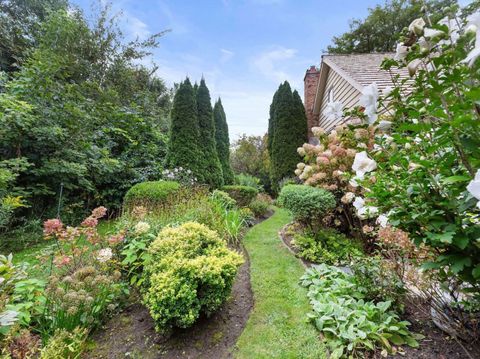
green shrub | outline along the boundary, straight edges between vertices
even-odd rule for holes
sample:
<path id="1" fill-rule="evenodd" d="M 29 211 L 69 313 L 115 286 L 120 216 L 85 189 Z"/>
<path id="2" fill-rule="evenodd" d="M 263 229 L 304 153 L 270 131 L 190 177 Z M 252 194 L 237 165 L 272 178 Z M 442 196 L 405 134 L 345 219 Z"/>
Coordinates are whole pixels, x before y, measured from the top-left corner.
<path id="1" fill-rule="evenodd" d="M 248 174 L 241 173 L 237 175 L 235 175 L 235 184 L 240 186 L 244 186 L 256 188 L 259 192 L 263 191 L 263 187 L 259 178 L 256 177 Z"/>
<path id="2" fill-rule="evenodd" d="M 58 330 L 55 333 L 49 340 L 46 346 L 41 350 L 40 359 L 70 359 L 79 358 L 85 346 L 85 341 L 88 334 L 88 329 L 77 327 L 72 331 L 68 331 L 64 329 Z"/>
<path id="3" fill-rule="evenodd" d="M 212 193 L 211 197 L 213 200 L 218 202 L 222 204 L 226 209 L 234 208 L 237 204 L 235 200 L 229 196 L 229 194 L 223 191 L 219 190 L 214 190 Z"/>
<path id="4" fill-rule="evenodd" d="M 289 210 L 297 221 L 311 226 L 318 223 L 324 216 L 326 214 L 335 207 L 336 203 L 334 195 L 326 190 L 303 185 L 287 185 L 282 188 L 278 200 L 279 204 Z"/>
<path id="5" fill-rule="evenodd" d="M 213 231 L 201 224 L 193 222 L 189 222 L 175 228 L 168 227 L 163 229 L 149 248 L 151 259 L 144 268 L 147 276 L 146 285 L 143 295 L 144 304 L 148 307 L 152 317 L 155 321 L 157 330 L 163 332 L 167 331 L 175 327 L 185 328 L 191 326 L 199 317 L 203 313 L 209 315 L 220 307 L 229 295 L 239 266 L 243 261 L 242 257 L 237 253 L 228 249 L 225 242 Z"/>
<path id="6" fill-rule="evenodd" d="M 350 239 L 343 234 L 333 229 L 322 229 L 316 233 L 309 231 L 294 234 L 293 245 L 299 250 L 299 256 L 309 261 L 317 263 L 323 263 L 337 265 L 349 263 L 354 258 L 363 257 L 362 245 L 354 239 Z"/>
<path id="7" fill-rule="evenodd" d="M 236 200 L 237 203 L 240 207 L 244 207 L 248 206 L 258 193 L 258 191 L 256 188 L 248 186 L 233 185 L 231 186 L 225 186 L 221 189 L 228 193 L 230 197 Z"/>
<path id="8" fill-rule="evenodd" d="M 403 310 L 403 303 L 406 292 L 406 290 L 402 281 L 393 269 L 380 257 L 365 257 L 363 258 L 359 258 L 350 266 L 355 276 L 357 285 L 365 289 L 366 299 L 376 301 L 382 301 L 389 300 L 397 310 Z"/>
<path id="9" fill-rule="evenodd" d="M 179 190 L 180 186 L 178 182 L 170 181 L 150 181 L 139 183 L 130 188 L 126 194 L 124 200 L 124 205 L 128 208 L 133 208 L 134 206 L 141 205 L 151 207 L 155 207 L 167 202 L 170 197 Z"/>
<path id="10" fill-rule="evenodd" d="M 422 336 L 410 333 L 408 329 L 409 322 L 401 321 L 396 313 L 391 310 L 391 301 L 374 302 L 365 300 L 366 290 L 357 284 L 356 276 L 350 275 L 333 266 L 322 264 L 307 270 L 301 281 L 301 285 L 308 288 L 308 295 L 313 311 L 308 316 L 325 337 L 326 341 L 331 350 L 330 358 L 359 357 L 365 357 L 364 350 L 373 350 L 381 349 L 391 353 L 395 350 L 391 347 L 406 344 L 413 347 L 418 347 L 417 339 L 423 338 Z"/>
<path id="11" fill-rule="evenodd" d="M 272 202 L 271 198 L 268 195 L 264 194 L 258 194 L 254 200 L 249 204 L 248 208 L 253 212 L 254 216 L 258 218 L 261 217 L 265 216 Z"/>

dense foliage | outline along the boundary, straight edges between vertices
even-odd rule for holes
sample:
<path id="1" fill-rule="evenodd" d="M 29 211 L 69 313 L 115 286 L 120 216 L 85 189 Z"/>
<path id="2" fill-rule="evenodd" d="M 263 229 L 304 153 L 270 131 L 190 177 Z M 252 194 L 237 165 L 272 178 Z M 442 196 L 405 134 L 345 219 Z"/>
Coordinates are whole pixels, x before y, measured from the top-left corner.
<path id="1" fill-rule="evenodd" d="M 127 191 L 124 200 L 125 209 L 133 208 L 141 205 L 150 208 L 161 205 L 166 202 L 170 197 L 180 189 L 180 186 L 178 182 L 170 181 L 149 181 L 145 182 L 142 182 L 135 185 Z"/>
<path id="2" fill-rule="evenodd" d="M 293 237 L 292 244 L 298 251 L 299 256 L 311 262 L 318 263 L 324 263 L 334 265 L 350 264 L 352 260 L 363 256 L 362 245 L 358 240 L 349 238 L 343 234 L 333 229 L 326 228 L 315 232 L 293 228 L 292 231 Z"/>
<path id="3" fill-rule="evenodd" d="M 311 227 L 317 227 L 321 225 L 321 221 L 325 215 L 329 213 L 335 206 L 336 202 L 334 196 L 329 192 L 322 189 L 301 185 L 287 185 L 282 188 L 278 198 L 278 203 L 290 211 L 295 219 L 302 223 Z"/>
<path id="4" fill-rule="evenodd" d="M 249 205 L 258 193 L 258 190 L 254 187 L 245 186 L 237 185 L 231 185 L 229 186 L 225 186 L 221 189 L 228 193 L 230 197 L 231 197 L 236 201 L 238 205 L 243 207 Z"/>
<path id="5" fill-rule="evenodd" d="M 148 287 L 143 296 L 145 303 L 149 309 L 158 331 L 165 331 L 175 327 L 185 328 L 190 326 L 197 320 L 201 313 L 209 315 L 219 308 L 229 295 L 238 268 L 242 262 L 241 256 L 227 248 L 226 243 L 219 237 L 217 233 L 200 224 L 190 222 L 176 228 L 166 228 L 161 231 L 156 239 L 149 248 L 149 252 L 152 258 L 145 269 L 149 276 Z"/>
<path id="6" fill-rule="evenodd" d="M 349 31 L 339 36 L 334 37 L 332 41 L 334 43 L 326 48 L 329 53 L 339 53 L 343 54 L 358 53 L 386 52 L 390 52 L 394 50 L 398 40 L 399 33 L 411 23 L 415 19 L 422 16 L 426 9 L 436 14 L 439 19 L 443 17 L 442 13 L 446 14 L 451 6 L 457 4 L 457 0 L 432 0 L 422 1 L 400 0 L 387 0 L 384 5 L 377 5 L 373 8 L 369 8 L 369 15 L 364 19 L 354 19 L 350 21 L 350 27 Z"/>
<path id="7" fill-rule="evenodd" d="M 226 115 L 220 98 L 215 103 L 213 110 L 213 114 L 215 127 L 215 135 L 216 145 L 218 157 L 220 161 L 222 169 L 224 183 L 228 185 L 233 184 L 234 177 L 230 162 L 230 144 L 227 120 L 226 119 Z"/>
<path id="8" fill-rule="evenodd" d="M 79 10 L 51 12 L 35 33 L 34 46 L 28 51 L 20 69 L 9 77 L 2 76 L 0 99 L 0 152 L 3 160 L 22 162 L 13 186 L 12 196 L 22 196 L 29 207 L 23 213 L 52 215 L 62 189 L 62 214 L 65 219 L 77 219 L 86 209 L 101 203 L 107 204 L 111 210 L 117 210 L 127 189 L 136 182 L 158 176 L 161 171 L 165 150 L 167 119 L 169 108 L 169 93 L 162 81 L 154 76 L 150 70 L 136 63 L 148 54 L 148 49 L 157 46 L 160 33 L 142 42 L 134 41 L 126 44 L 107 10 L 103 10 L 95 23 L 89 25 Z M 27 14 L 22 14 L 19 21 L 24 21 Z M 27 36 L 26 32 L 18 36 Z"/>
<path id="9" fill-rule="evenodd" d="M 301 279 L 301 284 L 308 289 L 308 296 L 314 312 L 308 315 L 315 325 L 328 339 L 327 343 L 332 351 L 329 358 L 339 358 L 351 355 L 355 357 L 364 357 L 363 350 L 374 350 L 378 348 L 383 349 L 385 355 L 397 351 L 396 346 L 407 344 L 413 347 L 418 347 L 417 339 L 423 337 L 419 335 L 414 335 L 407 330 L 410 323 L 400 320 L 397 314 L 391 310 L 391 301 L 374 302 L 365 300 L 365 288 L 356 283 L 356 276 L 348 274 L 333 266 L 322 264 L 307 271 Z"/>
<path id="10" fill-rule="evenodd" d="M 232 167 L 236 175 L 236 183 L 239 184 L 244 185 L 245 183 L 240 182 L 238 176 L 251 176 L 259 179 L 260 183 L 267 192 L 271 192 L 270 177 L 270 161 L 267 148 L 267 136 L 250 136 L 243 134 L 232 144 L 231 163 Z"/>
<path id="11" fill-rule="evenodd" d="M 268 141 L 269 153 L 271 164 L 270 174 L 272 183 L 272 187 L 274 191 L 278 191 L 278 184 L 283 179 L 292 176 L 291 171 L 292 167 L 298 162 L 299 156 L 296 151 L 297 147 L 307 141 L 308 130 L 307 127 L 307 121 L 302 100 L 296 91 L 292 92 L 288 82 L 284 82 L 279 88 L 274 96 L 271 109 L 272 115 L 270 119 Z"/>

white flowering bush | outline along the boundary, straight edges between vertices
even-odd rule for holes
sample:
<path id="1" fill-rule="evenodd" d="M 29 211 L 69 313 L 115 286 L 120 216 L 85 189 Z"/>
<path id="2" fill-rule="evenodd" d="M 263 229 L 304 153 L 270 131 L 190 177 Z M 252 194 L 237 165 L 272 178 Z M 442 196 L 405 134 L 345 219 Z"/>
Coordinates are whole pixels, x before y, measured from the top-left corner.
<path id="1" fill-rule="evenodd" d="M 409 76 L 392 75 L 393 86 L 380 93 L 375 84 L 366 87 L 362 94 L 359 107 L 346 114 L 351 119 L 357 117 L 364 121 L 349 126 L 353 132 L 368 131 L 370 140 L 354 144 L 355 157 L 344 154 L 341 160 L 336 159 L 333 165 L 347 164 L 348 168 L 333 168 L 341 171 L 340 181 L 332 182 L 334 172 L 324 171 L 327 165 L 331 167 L 335 148 L 326 148 L 322 138 L 336 139 L 339 130 L 327 134 L 318 129 L 320 146 L 305 145 L 298 151 L 307 158 L 304 164 L 299 164 L 296 173 L 306 184 L 343 191 L 341 203 L 352 203 L 359 219 L 375 218 L 380 227 L 393 226 L 405 231 L 416 245 L 429 248 L 433 258 L 424 264 L 424 269 L 432 269 L 441 278 L 463 283 L 463 288 L 478 295 L 480 278 L 480 39 L 480 13 L 469 14 L 459 11 L 433 24 L 427 15 L 413 22 L 398 45 L 394 59 L 386 59 L 382 65 L 383 69 L 389 71 L 396 68 L 407 68 Z M 328 107 L 329 116 L 337 116 L 336 105 Z M 331 139 L 327 146 L 338 144 Z"/>

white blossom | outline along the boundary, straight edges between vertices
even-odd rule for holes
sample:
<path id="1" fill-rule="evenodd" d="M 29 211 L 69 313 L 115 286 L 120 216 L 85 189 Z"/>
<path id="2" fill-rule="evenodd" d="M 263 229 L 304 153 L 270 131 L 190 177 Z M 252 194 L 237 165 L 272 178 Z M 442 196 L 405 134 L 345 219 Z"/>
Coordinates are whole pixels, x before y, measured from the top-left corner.
<path id="1" fill-rule="evenodd" d="M 449 35 L 452 43 L 456 43 L 458 40 L 460 36 L 460 29 L 461 31 L 458 21 L 454 18 L 450 19 L 446 17 L 444 18 L 438 22 L 441 25 L 446 25 L 448 28 Z"/>
<path id="2" fill-rule="evenodd" d="M 366 172 L 367 173 L 373 171 L 377 168 L 377 163 L 372 159 L 370 159 L 365 151 L 356 154 L 352 167 L 352 170 L 355 171 L 356 175 L 359 179 L 363 179 Z"/>
<path id="3" fill-rule="evenodd" d="M 392 86 L 388 86 L 384 88 L 382 92 L 382 95 L 386 97 L 390 95 L 392 92 L 394 88 Z"/>
<path id="4" fill-rule="evenodd" d="M 371 124 L 375 122 L 377 118 L 377 103 L 379 95 L 378 87 L 376 82 L 364 87 L 362 91 L 362 94 L 359 100 L 359 105 L 364 107 L 365 111 L 363 112 L 367 115 L 369 123 Z"/>
<path id="5" fill-rule="evenodd" d="M 148 232 L 150 230 L 150 226 L 147 222 L 139 221 L 134 228 L 135 232 L 137 235 L 141 235 Z"/>
<path id="6" fill-rule="evenodd" d="M 391 121 L 381 120 L 378 125 L 377 128 L 383 131 L 385 131 L 391 128 L 392 124 L 392 122 Z"/>
<path id="7" fill-rule="evenodd" d="M 474 197 L 479 200 L 479 203 L 478 201 L 476 206 L 480 208 L 480 168 L 476 173 L 475 178 L 468 184 L 467 189 L 470 194 Z"/>
<path id="8" fill-rule="evenodd" d="M 325 130 L 323 128 L 319 127 L 312 127 L 312 129 L 311 129 L 314 136 L 319 137 L 323 136 L 325 134 Z"/>
<path id="9" fill-rule="evenodd" d="M 476 35 L 474 48 L 473 48 L 464 60 L 462 60 L 463 63 L 467 63 L 471 68 L 475 62 L 478 57 L 480 57 L 480 12 L 477 12 L 477 13 L 470 15 L 467 19 L 468 26 L 471 27 L 475 26 L 476 30 Z"/>
<path id="10" fill-rule="evenodd" d="M 398 43 L 396 49 L 396 53 L 394 57 L 394 60 L 401 62 L 407 57 L 409 49 L 410 48 L 406 46 L 402 43 Z"/>
<path id="11" fill-rule="evenodd" d="M 97 256 L 97 260 L 101 262 L 106 262 L 112 258 L 113 254 L 113 253 L 111 248 L 104 248 L 99 250 Z"/>
<path id="12" fill-rule="evenodd" d="M 411 32 L 416 33 L 414 34 L 419 35 L 423 32 L 423 28 L 424 28 L 426 24 L 423 18 L 418 18 L 414 20 L 413 20 L 411 24 L 409 25 L 408 30 Z"/>
<path id="13" fill-rule="evenodd" d="M 425 28 L 424 31 L 424 37 L 428 39 L 432 39 L 443 35 L 445 34 L 443 31 L 435 29 L 429 28 Z"/>
<path id="14" fill-rule="evenodd" d="M 344 204 L 345 203 L 351 203 L 355 198 L 355 194 L 352 192 L 347 192 L 343 197 Z"/>
<path id="15" fill-rule="evenodd" d="M 338 101 L 333 101 L 335 102 L 329 102 L 326 106 L 324 112 L 323 110 L 323 115 L 326 116 L 327 120 L 331 121 L 332 120 L 336 120 L 342 118 L 343 114 L 343 106 L 342 102 Z"/>
<path id="16" fill-rule="evenodd" d="M 297 147 L 297 151 L 299 155 L 303 157 L 304 156 L 306 155 L 306 152 L 304 148 L 303 147 L 299 147 L 298 149 Z"/>
<path id="17" fill-rule="evenodd" d="M 359 210 L 364 207 L 365 203 L 364 199 L 361 197 L 355 197 L 355 200 L 353 202 L 353 206 L 358 210 Z"/>
<path id="18" fill-rule="evenodd" d="M 385 228 L 387 226 L 388 222 L 388 217 L 386 215 L 382 214 L 377 218 L 376 223 L 381 226 L 379 227 Z"/>
<path id="19" fill-rule="evenodd" d="M 359 218 L 363 220 L 366 219 L 376 216 L 378 214 L 379 210 L 377 207 L 371 206 L 365 206 L 357 210 L 357 215 Z"/>
<path id="20" fill-rule="evenodd" d="M 418 68 L 422 63 L 422 60 L 420 59 L 415 59 L 411 61 L 407 66 L 408 72 L 409 70 L 409 74 L 412 78 L 414 76 Z"/>

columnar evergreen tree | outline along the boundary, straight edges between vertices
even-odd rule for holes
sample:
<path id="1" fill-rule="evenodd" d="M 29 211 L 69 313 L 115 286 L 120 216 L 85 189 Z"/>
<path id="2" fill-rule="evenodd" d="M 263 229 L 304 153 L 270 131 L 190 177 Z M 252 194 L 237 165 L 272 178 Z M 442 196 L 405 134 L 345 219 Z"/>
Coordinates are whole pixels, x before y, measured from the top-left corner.
<path id="1" fill-rule="evenodd" d="M 270 154 L 272 150 L 272 146 L 274 135 L 273 130 L 274 132 L 275 122 L 274 114 L 277 95 L 280 90 L 284 84 L 281 84 L 275 93 L 273 97 L 272 102 L 270 106 L 269 115 L 268 138 L 267 136 L 267 148 L 269 152 Z"/>
<path id="2" fill-rule="evenodd" d="M 209 91 L 203 78 L 196 92 L 197 115 L 199 128 L 199 148 L 201 155 L 199 163 L 201 173 L 202 171 L 203 182 L 215 188 L 221 187 L 224 183 L 222 169 L 217 150 L 215 136 L 215 126 Z"/>
<path id="3" fill-rule="evenodd" d="M 223 174 L 224 184 L 233 184 L 234 180 L 234 177 L 230 162 L 230 146 L 228 126 L 226 119 L 226 117 L 221 100 L 222 99 L 217 99 L 219 100 L 215 103 L 213 113 L 214 113 L 215 133 L 216 146 L 219 159 L 221 164 Z"/>
<path id="4" fill-rule="evenodd" d="M 200 133 L 197 115 L 197 110 L 193 87 L 188 77 L 179 87 L 175 94 L 171 116 L 171 122 L 168 149 L 166 160 L 166 165 L 171 168 L 182 167 L 191 170 L 200 182 L 204 182 L 203 173 L 199 165 L 202 154 L 199 149 L 200 137 Z"/>
<path id="5" fill-rule="evenodd" d="M 300 157 L 297 152 L 297 148 L 302 145 L 308 140 L 307 121 L 301 100 L 297 92 L 292 93 L 289 83 L 285 82 L 279 88 L 274 97 L 272 117 L 273 125 L 271 130 L 273 137 L 271 145 L 270 157 L 271 161 L 271 171 L 272 185 L 274 190 L 278 190 L 278 183 L 285 178 L 292 177 L 296 165 L 299 161 Z"/>

